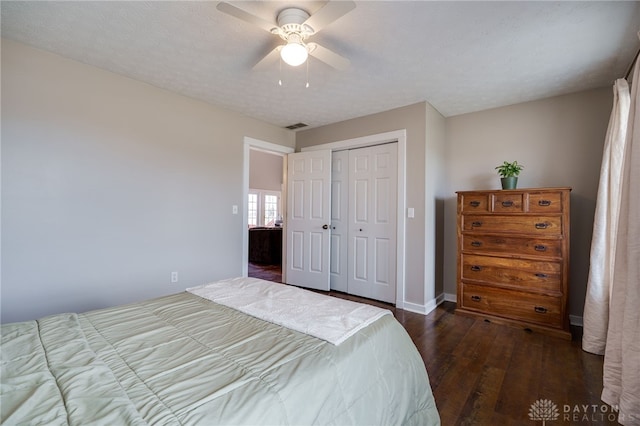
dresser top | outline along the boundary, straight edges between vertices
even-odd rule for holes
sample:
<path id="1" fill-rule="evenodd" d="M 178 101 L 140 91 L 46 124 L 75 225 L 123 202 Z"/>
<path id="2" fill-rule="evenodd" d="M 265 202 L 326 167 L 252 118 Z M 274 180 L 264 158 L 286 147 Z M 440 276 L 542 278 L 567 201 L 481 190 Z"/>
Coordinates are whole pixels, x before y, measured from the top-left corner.
<path id="1" fill-rule="evenodd" d="M 472 193 L 484 193 L 507 192 L 535 192 L 558 191 L 570 191 L 573 189 L 570 187 L 544 187 L 542 188 L 521 188 L 504 190 L 502 189 L 475 190 L 456 191 L 457 194 Z"/>

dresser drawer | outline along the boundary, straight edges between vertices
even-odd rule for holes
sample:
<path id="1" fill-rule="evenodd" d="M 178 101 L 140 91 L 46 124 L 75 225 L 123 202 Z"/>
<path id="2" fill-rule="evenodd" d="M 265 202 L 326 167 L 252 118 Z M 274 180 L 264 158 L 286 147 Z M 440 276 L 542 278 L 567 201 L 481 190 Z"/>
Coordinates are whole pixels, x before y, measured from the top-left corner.
<path id="1" fill-rule="evenodd" d="M 561 277 L 562 267 L 560 262 L 537 261 L 468 254 L 461 254 L 461 280 L 466 281 L 472 280 L 493 284 L 501 284 L 525 291 L 536 291 L 562 295 Z"/>
<path id="2" fill-rule="evenodd" d="M 473 251 L 481 253 L 494 253 L 517 254 L 531 255 L 549 257 L 562 257 L 562 241 L 558 239 L 548 239 L 532 238 L 467 234 L 462 234 L 462 251 Z"/>
<path id="3" fill-rule="evenodd" d="M 462 283 L 462 296 L 460 302 L 463 308 L 470 310 L 502 317 L 521 320 L 537 324 L 561 328 L 563 324 L 562 317 L 562 302 L 560 297 L 547 296 L 478 285 Z"/>
<path id="4" fill-rule="evenodd" d="M 561 216 L 543 216 L 537 215 L 531 216 L 509 215 L 477 215 L 462 215 L 461 220 L 461 226 L 464 231 L 488 232 L 548 235 L 562 235 L 562 220 Z"/>
<path id="5" fill-rule="evenodd" d="M 462 212 L 476 212 L 481 213 L 489 211 L 489 198 L 488 194 L 459 194 L 459 205 Z"/>
<path id="6" fill-rule="evenodd" d="M 545 192 L 543 193 L 530 193 L 529 196 L 528 211 L 534 213 L 542 213 L 546 212 L 551 213 L 558 213 L 562 211 L 562 192 Z"/>
<path id="7" fill-rule="evenodd" d="M 501 192 L 493 194 L 493 211 L 497 213 L 505 213 L 524 212 L 524 194 L 520 193 L 504 192 Z"/>

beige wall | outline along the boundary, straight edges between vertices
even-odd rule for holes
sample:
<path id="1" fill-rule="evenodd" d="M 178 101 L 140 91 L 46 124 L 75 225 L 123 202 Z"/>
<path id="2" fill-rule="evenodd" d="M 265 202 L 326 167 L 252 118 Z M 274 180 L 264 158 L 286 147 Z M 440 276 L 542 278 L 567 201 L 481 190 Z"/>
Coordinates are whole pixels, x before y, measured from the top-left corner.
<path id="1" fill-rule="evenodd" d="M 425 273 L 427 278 L 426 283 L 433 282 L 435 297 L 443 294 L 444 238 L 444 225 L 445 221 L 444 202 L 449 195 L 446 190 L 446 120 L 430 104 L 426 104 L 426 138 L 425 161 L 425 221 L 426 225 L 425 232 L 425 259 L 433 259 L 433 262 L 425 261 Z"/>
<path id="2" fill-rule="evenodd" d="M 444 293 L 456 297 L 456 206 L 455 191 L 462 190 L 500 188 L 499 178 L 494 167 L 505 160 L 517 160 L 526 166 L 519 179 L 519 187 L 572 186 L 570 314 L 581 317 L 589 266 L 589 252 L 602 150 L 612 102 L 611 89 L 603 88 L 443 119 L 427 102 L 297 133 L 297 148 L 347 139 L 403 128 L 407 128 L 407 206 L 416 208 L 416 218 L 407 220 L 407 288 L 406 301 L 417 304 L 428 304 L 430 297 Z"/>
<path id="3" fill-rule="evenodd" d="M 123 77 L 3 39 L 2 48 L 2 322 L 26 319 L 66 310 L 81 311 L 171 293 L 202 282 L 241 274 L 242 214 L 231 215 L 231 205 L 243 206 L 242 193 L 243 140 L 244 136 L 297 148 L 402 129 L 407 129 L 407 206 L 415 209 L 415 219 L 407 219 L 406 246 L 406 301 L 420 307 L 441 293 L 455 294 L 455 190 L 499 188 L 495 166 L 505 160 L 518 160 L 525 165 L 519 187 L 572 186 L 571 314 L 582 316 L 592 224 L 603 143 L 612 101 L 611 89 L 606 88 L 443 119 L 427 102 L 295 133 Z M 169 272 L 180 271 L 180 283 L 169 284 Z"/>
<path id="4" fill-rule="evenodd" d="M 300 132 L 296 136 L 296 148 L 299 150 L 305 147 L 397 130 L 406 129 L 407 139 L 407 152 L 406 185 L 407 207 L 415 208 L 415 219 L 408 218 L 406 224 L 406 272 L 405 301 L 420 307 L 433 300 L 435 292 L 436 280 L 435 274 L 439 271 L 435 264 L 435 246 L 430 237 L 435 234 L 436 211 L 434 190 L 432 180 L 439 164 L 443 163 L 444 158 L 436 155 L 444 156 L 444 145 L 444 118 L 429 105 L 424 102 L 389 111 Z M 426 150 L 429 146 L 429 158 L 426 164 Z M 428 122 L 435 130 L 426 127 Z M 429 185 L 424 184 L 428 178 Z"/>
<path id="5" fill-rule="evenodd" d="M 253 189 L 258 189 L 274 191 L 282 191 L 283 176 L 283 157 L 258 150 L 250 150 L 250 166 L 249 187 Z"/>
<path id="6" fill-rule="evenodd" d="M 564 186 L 572 187 L 571 206 L 570 314 L 582 317 L 585 292 L 588 275 L 590 245 L 603 144 L 612 104 L 612 90 L 604 88 L 448 118 L 446 122 L 447 145 L 446 160 L 447 165 L 445 211 L 444 291 L 453 295 L 456 291 L 456 206 L 455 191 L 500 188 L 500 183 L 494 167 L 503 162 L 517 160 L 525 166 L 517 185 L 522 188 Z"/>
<path id="7" fill-rule="evenodd" d="M 143 83 L 6 40 L 2 40 L 2 266 L 2 322 L 30 319 L 57 312 L 80 311 L 119 304 L 175 292 L 216 279 L 241 275 L 243 214 L 232 215 L 232 205 L 243 206 L 243 140 L 244 136 L 294 147 L 295 133 Z M 179 271 L 179 284 L 170 284 L 170 271 Z"/>

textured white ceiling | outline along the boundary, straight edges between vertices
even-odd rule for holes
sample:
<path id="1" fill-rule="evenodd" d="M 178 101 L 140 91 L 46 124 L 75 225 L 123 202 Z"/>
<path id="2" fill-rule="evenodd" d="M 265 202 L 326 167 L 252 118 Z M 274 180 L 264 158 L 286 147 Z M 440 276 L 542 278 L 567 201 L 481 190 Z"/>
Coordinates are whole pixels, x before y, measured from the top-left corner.
<path id="1" fill-rule="evenodd" d="M 513 2 L 357 1 L 357 8 L 319 32 L 312 40 L 352 60 L 350 69 L 339 72 L 312 58 L 309 64 L 309 88 L 305 88 L 306 66 L 293 68 L 276 63 L 264 70 L 254 71 L 250 68 L 277 44 L 277 37 L 217 10 L 215 2 L 170 1 L 166 2 L 57 2 L 4 1 L 0 4 L 2 36 L 242 113 L 281 126 L 302 122 L 314 127 L 424 101 L 429 102 L 445 116 L 450 116 L 609 85 L 624 74 L 640 45 L 636 32 L 640 29 L 640 2 Z M 237 7 L 271 20 L 286 6 L 298 6 L 315 13 L 325 2 L 265 2 L 233 2 Z"/>

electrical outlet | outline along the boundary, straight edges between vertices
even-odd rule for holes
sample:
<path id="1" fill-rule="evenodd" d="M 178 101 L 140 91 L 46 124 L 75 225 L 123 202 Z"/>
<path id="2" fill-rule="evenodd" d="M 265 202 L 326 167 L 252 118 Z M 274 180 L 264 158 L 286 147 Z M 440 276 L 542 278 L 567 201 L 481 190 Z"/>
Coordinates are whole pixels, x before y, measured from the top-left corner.
<path id="1" fill-rule="evenodd" d="M 171 283 L 177 283 L 178 281 L 178 273 L 177 271 L 173 271 L 172 273 L 171 271 Z"/>
<path id="2" fill-rule="evenodd" d="M 237 205 L 233 205 L 232 208 L 232 214 L 237 215 L 238 213 L 238 207 Z"/>

